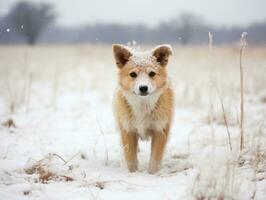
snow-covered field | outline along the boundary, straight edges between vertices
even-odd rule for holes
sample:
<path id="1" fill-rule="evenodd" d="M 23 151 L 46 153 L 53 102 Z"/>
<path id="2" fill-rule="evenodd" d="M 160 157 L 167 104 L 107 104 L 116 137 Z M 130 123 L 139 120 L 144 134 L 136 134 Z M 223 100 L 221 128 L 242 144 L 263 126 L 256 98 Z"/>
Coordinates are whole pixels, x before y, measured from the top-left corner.
<path id="1" fill-rule="evenodd" d="M 235 47 L 214 48 L 211 52 L 206 47 L 174 47 L 174 54 L 169 64 L 169 73 L 175 93 L 175 117 L 162 168 L 158 174 L 148 175 L 147 168 L 150 152 L 150 145 L 146 142 L 141 142 L 139 153 L 140 170 L 135 173 L 128 173 L 123 159 L 118 131 L 115 126 L 112 114 L 112 95 L 116 86 L 117 70 L 113 60 L 111 46 L 39 46 L 35 47 L 13 46 L 0 46 L 0 200 L 15 199 L 71 200 L 90 199 L 94 200 L 111 199 L 150 199 L 154 200 L 191 199 L 262 199 L 266 199 L 266 48 L 247 48 L 243 57 L 245 92 L 245 118 L 244 122 L 245 148 L 240 152 L 239 134 L 240 98 L 239 75 L 239 49 Z M 229 136 L 230 134 L 232 150 L 230 150 Z M 224 124 L 228 123 L 228 130 Z"/>

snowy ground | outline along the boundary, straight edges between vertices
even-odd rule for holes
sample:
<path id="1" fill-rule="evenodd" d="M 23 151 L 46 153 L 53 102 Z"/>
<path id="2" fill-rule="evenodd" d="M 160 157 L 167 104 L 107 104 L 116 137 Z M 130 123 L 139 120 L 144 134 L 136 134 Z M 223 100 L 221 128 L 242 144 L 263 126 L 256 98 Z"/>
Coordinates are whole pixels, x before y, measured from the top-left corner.
<path id="1" fill-rule="evenodd" d="M 176 109 L 174 121 L 162 168 L 156 175 L 147 174 L 147 168 L 150 151 L 149 143 L 141 142 L 139 153 L 140 168 L 137 173 L 128 173 L 122 155 L 119 136 L 112 115 L 112 95 L 116 85 L 116 68 L 112 59 L 111 46 L 38 47 L 0 47 L 0 124 L 0 195 L 0 199 L 94 199 L 159 199 L 266 199 L 266 126 L 265 122 L 266 112 L 266 48 L 248 48 L 244 56 L 245 82 L 245 149 L 239 153 L 239 68 L 237 48 L 215 48 L 212 53 L 205 48 L 174 48 L 175 54 L 169 64 L 169 71 L 176 96 Z M 230 149 L 227 130 L 225 125 L 224 114 L 227 120 L 232 144 L 232 152 Z M 221 101 L 226 111 L 222 111 Z M 13 122 L 6 123 L 9 118 Z"/>

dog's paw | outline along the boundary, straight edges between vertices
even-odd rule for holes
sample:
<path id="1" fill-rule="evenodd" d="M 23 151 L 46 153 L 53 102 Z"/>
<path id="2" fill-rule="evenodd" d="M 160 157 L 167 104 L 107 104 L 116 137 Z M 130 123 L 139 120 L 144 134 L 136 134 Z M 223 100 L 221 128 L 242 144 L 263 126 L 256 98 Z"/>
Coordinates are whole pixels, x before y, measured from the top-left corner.
<path id="1" fill-rule="evenodd" d="M 135 161 L 128 161 L 127 164 L 129 172 L 134 172 L 138 170 L 138 161 L 137 160 Z"/>
<path id="2" fill-rule="evenodd" d="M 150 174 L 154 174 L 158 172 L 160 170 L 161 166 L 161 162 L 159 161 L 157 161 L 151 160 L 149 164 L 149 168 L 148 171 Z"/>

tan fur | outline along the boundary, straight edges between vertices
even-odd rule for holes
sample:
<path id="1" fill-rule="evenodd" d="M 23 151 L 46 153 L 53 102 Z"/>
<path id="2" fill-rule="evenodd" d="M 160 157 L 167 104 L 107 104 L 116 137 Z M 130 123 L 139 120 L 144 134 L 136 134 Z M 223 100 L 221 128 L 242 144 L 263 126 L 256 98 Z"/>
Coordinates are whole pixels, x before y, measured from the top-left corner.
<path id="1" fill-rule="evenodd" d="M 125 157 L 129 171 L 133 172 L 137 170 L 138 166 L 137 154 L 138 138 L 146 139 L 150 137 L 152 138 L 151 151 L 151 156 L 149 166 L 149 173 L 156 173 L 160 168 L 164 150 L 167 142 L 173 114 L 173 92 L 168 83 L 167 70 L 166 66 L 167 64 L 168 58 L 171 54 L 171 49 L 167 46 L 161 46 L 152 51 L 150 57 L 147 57 L 147 63 L 145 60 L 139 63 L 133 60 L 134 53 L 122 46 L 118 45 L 114 45 L 113 50 L 117 65 L 119 69 L 119 87 L 115 95 L 114 102 L 114 111 L 118 125 L 120 129 L 121 138 L 124 151 Z M 157 73 L 154 77 L 148 77 L 152 87 L 155 88 L 149 96 L 141 97 L 135 94 L 133 89 L 137 79 L 129 76 L 129 74 L 133 71 L 140 76 L 147 77 L 151 70 Z M 120 55 L 116 55 L 117 52 Z"/>

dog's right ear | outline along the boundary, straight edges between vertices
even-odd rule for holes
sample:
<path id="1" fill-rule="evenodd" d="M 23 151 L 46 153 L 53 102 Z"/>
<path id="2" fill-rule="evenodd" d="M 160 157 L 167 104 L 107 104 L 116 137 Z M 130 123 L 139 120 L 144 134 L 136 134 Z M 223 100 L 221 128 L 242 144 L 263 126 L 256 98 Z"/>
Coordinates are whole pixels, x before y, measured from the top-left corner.
<path id="1" fill-rule="evenodd" d="M 117 64 L 118 68 L 122 68 L 128 61 L 130 57 L 131 55 L 132 57 L 132 54 L 125 46 L 117 44 L 113 44 L 112 49 L 113 47 L 113 52 L 116 63 L 116 66 Z"/>

